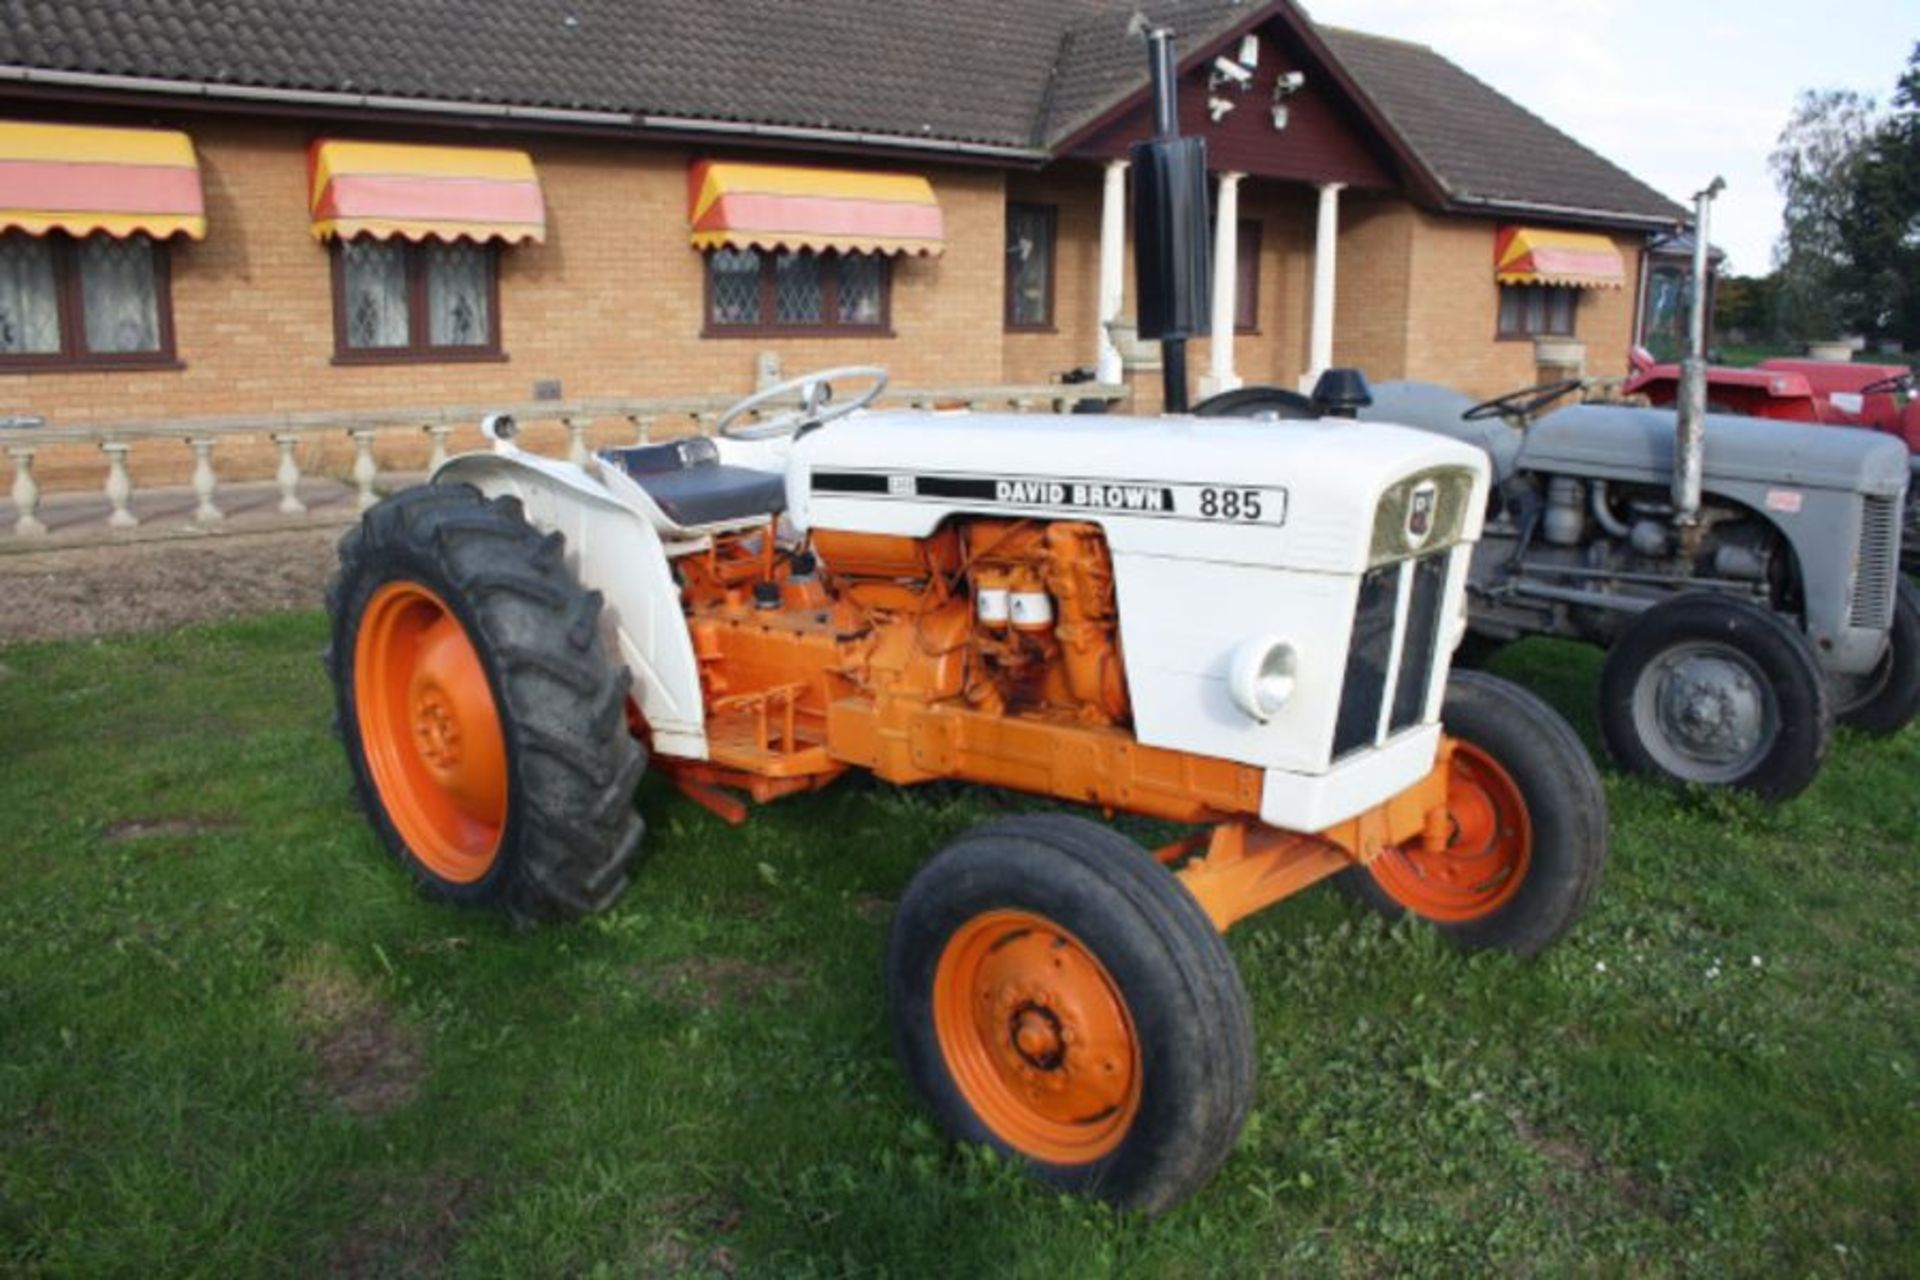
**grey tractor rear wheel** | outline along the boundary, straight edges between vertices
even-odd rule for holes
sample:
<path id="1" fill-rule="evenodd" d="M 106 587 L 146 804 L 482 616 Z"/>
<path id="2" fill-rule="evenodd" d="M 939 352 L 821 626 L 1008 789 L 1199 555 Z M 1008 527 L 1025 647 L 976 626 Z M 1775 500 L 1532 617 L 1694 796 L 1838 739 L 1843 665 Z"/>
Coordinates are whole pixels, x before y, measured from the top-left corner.
<path id="1" fill-rule="evenodd" d="M 1898 581 L 1893 622 L 1889 632 L 1889 647 L 1880 664 L 1864 680 L 1839 682 L 1835 690 L 1839 702 L 1838 717 L 1841 723 L 1870 734 L 1891 735 L 1906 727 L 1920 712 L 1920 590 L 1904 577 Z"/>
<path id="2" fill-rule="evenodd" d="M 1248 1001 L 1222 937 L 1191 893 L 1137 844 L 1096 823 L 1068 815 L 1038 813 L 994 821 L 969 832 L 940 852 L 915 876 L 900 901 L 888 943 L 886 983 L 896 1048 L 905 1074 L 950 1135 L 1016 1156 L 1047 1182 L 1150 1213 L 1169 1208 L 1205 1183 L 1227 1157 L 1250 1109 L 1256 1075 Z"/>
<path id="3" fill-rule="evenodd" d="M 625 719 L 629 674 L 609 659 L 601 633 L 601 597 L 578 584 L 564 564 L 564 539 L 531 528 L 515 498 L 486 498 L 468 485 L 428 485 L 407 490 L 377 503 L 339 543 L 339 570 L 327 593 L 332 636 L 326 660 L 335 690 L 337 718 L 361 804 L 381 839 L 430 893 L 450 901 L 498 906 L 520 922 L 577 916 L 606 908 L 620 896 L 643 830 L 632 800 L 646 760 Z"/>
<path id="4" fill-rule="evenodd" d="M 1674 782 L 1745 789 L 1774 802 L 1802 792 L 1816 777 L 1829 747 L 1834 716 L 1827 682 L 1805 634 L 1781 615 L 1741 598 L 1694 592 L 1656 604 L 1629 624 L 1606 655 L 1600 683 L 1599 723 L 1608 751 L 1624 768 L 1637 774 Z"/>

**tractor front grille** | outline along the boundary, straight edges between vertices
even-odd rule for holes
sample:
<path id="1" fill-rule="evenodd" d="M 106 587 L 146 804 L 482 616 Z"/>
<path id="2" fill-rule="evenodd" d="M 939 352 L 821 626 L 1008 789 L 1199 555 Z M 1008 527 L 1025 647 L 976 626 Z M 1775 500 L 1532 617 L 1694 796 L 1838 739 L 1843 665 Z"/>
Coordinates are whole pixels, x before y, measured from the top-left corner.
<path id="1" fill-rule="evenodd" d="M 1437 651 L 1452 555 L 1444 550 L 1421 557 L 1377 566 L 1362 578 L 1357 598 L 1332 752 L 1335 760 L 1373 746 L 1393 734 L 1419 723 L 1427 706 L 1433 675 L 1441 656 Z"/>
<path id="2" fill-rule="evenodd" d="M 1898 571 L 1900 522 L 1899 499 L 1887 497 L 1865 497 L 1850 616 L 1851 625 L 1864 628 L 1886 628 L 1893 620 L 1895 582 Z"/>

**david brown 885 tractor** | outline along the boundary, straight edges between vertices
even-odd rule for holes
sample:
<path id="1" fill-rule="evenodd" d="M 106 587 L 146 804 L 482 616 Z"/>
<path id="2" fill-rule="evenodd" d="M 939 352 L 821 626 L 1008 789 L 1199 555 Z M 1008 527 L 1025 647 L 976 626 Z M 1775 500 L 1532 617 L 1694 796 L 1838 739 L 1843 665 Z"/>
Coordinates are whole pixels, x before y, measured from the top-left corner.
<path id="1" fill-rule="evenodd" d="M 1238 920 L 1331 875 L 1385 913 L 1425 916 L 1464 945 L 1533 954 L 1568 929 L 1595 889 L 1606 851 L 1605 795 L 1570 727 L 1531 695 L 1485 675 L 1448 673 L 1488 487 L 1485 455 L 1454 440 L 1393 426 L 1328 421 L 1285 432 L 1238 420 L 866 411 L 885 375 L 839 370 L 804 382 L 802 407 L 752 419 L 783 387 L 736 405 L 709 438 L 606 451 L 583 468 L 519 452 L 501 430 L 495 451 L 453 458 L 425 485 L 383 500 L 344 541 L 329 600 L 336 702 L 360 798 L 383 840 L 434 894 L 535 919 L 606 908 L 626 887 L 641 828 L 632 793 L 647 761 L 723 816 L 863 770 L 899 785 L 955 778 L 1188 825 L 1188 837 L 1153 853 L 1084 816 L 1028 815 L 984 824 L 935 855 L 902 895 L 886 952 L 890 1015 L 903 1071 L 951 1134 L 1019 1155 L 1045 1180 L 1153 1210 L 1199 1187 L 1226 1156 L 1251 1104 L 1256 1071 L 1248 1003 L 1221 934 Z M 827 382 L 870 379 L 858 398 L 826 404 Z"/>

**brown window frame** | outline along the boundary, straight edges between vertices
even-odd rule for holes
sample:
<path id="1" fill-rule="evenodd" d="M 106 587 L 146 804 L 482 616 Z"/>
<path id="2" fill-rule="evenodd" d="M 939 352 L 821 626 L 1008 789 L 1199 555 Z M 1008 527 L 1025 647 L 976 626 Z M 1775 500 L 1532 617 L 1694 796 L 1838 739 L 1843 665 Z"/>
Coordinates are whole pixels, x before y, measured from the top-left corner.
<path id="1" fill-rule="evenodd" d="M 1577 337 L 1579 318 L 1581 289 L 1574 286 L 1535 284 L 1497 283 L 1496 316 L 1496 341 L 1529 341 L 1539 338 L 1564 339 Z M 1509 291 L 1540 290 L 1550 294 L 1542 315 L 1551 316 L 1551 293 L 1564 291 L 1569 297 L 1567 330 L 1560 332 L 1545 328 L 1534 330 L 1526 328 L 1524 322 L 1524 307 L 1522 328 L 1510 329 L 1505 325 L 1506 299 Z"/>
<path id="2" fill-rule="evenodd" d="M 488 265 L 489 343 L 483 346 L 434 346 L 429 343 L 430 319 L 427 303 L 426 242 L 403 241 L 408 279 L 408 345 L 401 347 L 360 348 L 347 345 L 346 290 L 341 239 L 335 238 L 329 244 L 335 347 L 333 365 L 390 365 L 505 362 L 508 358 L 503 346 L 500 277 L 501 246 L 493 241 L 482 244 Z"/>
<path id="3" fill-rule="evenodd" d="M 1263 233 L 1263 223 L 1257 219 L 1240 219 L 1236 231 L 1236 274 L 1235 333 L 1242 335 L 1256 335 L 1260 333 L 1260 273 Z"/>
<path id="4" fill-rule="evenodd" d="M 1045 314 L 1043 321 L 1021 322 L 1015 320 L 1015 294 L 1013 265 L 1006 256 L 1003 242 L 1003 324 L 1006 331 L 1020 333 L 1057 333 L 1056 284 L 1058 265 L 1058 206 L 1029 201 L 1008 201 L 1006 205 L 1006 224 L 1010 227 L 1015 209 L 1032 211 L 1042 215 L 1045 223 L 1046 266 Z"/>
<path id="5" fill-rule="evenodd" d="M 87 238 L 56 231 L 36 238 L 51 242 L 61 348 L 58 353 L 0 353 L 0 374 L 75 371 L 150 371 L 182 368 L 177 352 L 171 292 L 171 242 L 165 238 L 148 237 L 154 249 L 155 291 L 159 345 L 155 351 L 97 354 L 85 348 L 84 294 L 79 263 L 79 247 Z"/>
<path id="6" fill-rule="evenodd" d="M 760 320 L 751 324 L 717 323 L 714 318 L 714 292 L 713 249 L 702 253 L 702 270 L 704 282 L 702 338 L 763 338 L 796 337 L 810 338 L 893 337 L 891 310 L 893 256 L 881 253 L 869 254 L 880 263 L 880 314 L 877 322 L 869 324 L 846 322 L 839 319 L 839 270 L 822 270 L 821 322 L 810 324 L 783 324 L 776 322 L 776 263 L 779 252 L 811 254 L 824 263 L 836 263 L 843 256 L 840 250 L 773 250 L 755 247 L 750 250 L 760 256 L 759 307 Z"/>

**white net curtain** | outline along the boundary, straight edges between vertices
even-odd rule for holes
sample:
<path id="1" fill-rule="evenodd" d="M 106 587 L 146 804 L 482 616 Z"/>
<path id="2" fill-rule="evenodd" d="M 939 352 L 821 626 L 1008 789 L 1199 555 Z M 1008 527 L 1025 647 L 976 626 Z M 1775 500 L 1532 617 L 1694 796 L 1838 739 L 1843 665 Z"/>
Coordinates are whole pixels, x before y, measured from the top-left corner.
<path id="1" fill-rule="evenodd" d="M 14 233 L 0 236 L 0 355 L 29 355 L 58 354 L 61 344 L 58 305 L 52 247 L 47 240 Z"/>
<path id="2" fill-rule="evenodd" d="M 161 350 L 159 306 L 154 244 L 144 235 L 137 235 L 123 240 L 96 236 L 81 243 L 78 255 L 86 347 L 91 354 L 134 354 Z"/>
<path id="3" fill-rule="evenodd" d="M 492 288 L 492 247 L 468 242 L 410 244 L 397 240 L 378 241 L 362 237 L 341 243 L 345 335 L 348 347 L 357 350 L 416 348 L 442 349 L 485 348 L 493 343 Z M 413 314 L 417 304 L 424 314 Z"/>

